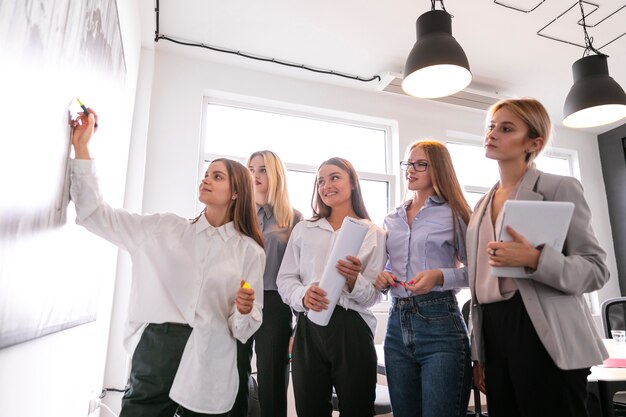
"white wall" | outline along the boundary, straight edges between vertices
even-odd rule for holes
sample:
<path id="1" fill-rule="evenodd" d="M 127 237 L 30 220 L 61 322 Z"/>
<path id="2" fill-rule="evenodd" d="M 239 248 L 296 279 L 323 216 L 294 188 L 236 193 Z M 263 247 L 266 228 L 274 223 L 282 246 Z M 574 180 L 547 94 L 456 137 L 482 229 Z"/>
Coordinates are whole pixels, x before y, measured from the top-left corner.
<path id="1" fill-rule="evenodd" d="M 0 350 L 0 415 L 26 417 L 86 417 L 91 395 L 99 395 L 102 388 L 114 282 L 116 249 L 73 225 L 74 219 L 70 212 L 67 224 L 63 230 L 92 247 L 103 251 L 97 255 L 110 260 L 97 271 L 84 270 L 85 274 L 101 275 L 97 321 Z M 140 49 L 139 18 L 137 4 L 133 2 L 117 2 L 127 70 L 122 100 L 118 105 L 124 115 L 123 120 L 101 120 L 101 131 L 106 132 L 107 126 L 115 126 L 115 131 L 127 133 L 110 142 L 95 145 L 101 155 L 110 160 L 101 164 L 103 172 L 109 173 L 111 178 L 107 185 L 116 188 L 116 195 L 123 195 L 132 116 L 137 78 Z M 38 255 L 33 253 L 33 262 L 37 262 Z M 51 267 L 51 280 L 56 271 Z M 88 103 L 97 110 L 97 103 Z"/>

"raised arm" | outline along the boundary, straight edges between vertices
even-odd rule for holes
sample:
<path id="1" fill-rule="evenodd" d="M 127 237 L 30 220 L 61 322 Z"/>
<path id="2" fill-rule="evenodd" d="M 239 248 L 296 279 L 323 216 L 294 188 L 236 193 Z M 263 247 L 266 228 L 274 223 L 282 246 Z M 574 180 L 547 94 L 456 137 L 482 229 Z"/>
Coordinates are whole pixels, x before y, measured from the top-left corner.
<path id="1" fill-rule="evenodd" d="M 130 213 L 122 209 L 114 209 L 104 202 L 98 183 L 95 166 L 89 151 L 89 144 L 95 132 L 95 124 L 97 120 L 97 113 L 90 109 L 88 115 L 81 114 L 73 121 L 71 141 L 75 152 L 75 159 L 71 161 L 71 177 L 70 194 L 75 206 L 77 215 L 76 223 L 121 248 L 131 252 L 142 242 L 144 238 L 153 232 L 162 219 L 163 215 L 144 216 Z"/>

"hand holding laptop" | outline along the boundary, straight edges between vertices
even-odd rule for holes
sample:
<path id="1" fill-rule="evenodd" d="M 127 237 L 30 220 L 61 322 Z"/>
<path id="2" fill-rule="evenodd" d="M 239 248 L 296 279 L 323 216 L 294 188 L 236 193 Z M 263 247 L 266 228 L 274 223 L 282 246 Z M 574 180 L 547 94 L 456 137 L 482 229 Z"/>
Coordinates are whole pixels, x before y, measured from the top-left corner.
<path id="1" fill-rule="evenodd" d="M 505 267 L 513 265 L 517 265 L 532 269 L 537 269 L 541 251 L 531 244 L 525 237 L 510 226 L 505 226 L 506 233 L 513 239 L 508 242 L 498 242 L 494 241 L 489 243 L 487 247 L 489 255 L 489 263 L 491 267 Z"/>
<path id="2" fill-rule="evenodd" d="M 503 277 L 526 278 L 537 268 L 540 252 L 539 247 L 544 244 L 561 251 L 565 241 L 574 209 L 574 204 L 570 202 L 535 201 L 510 200 L 505 202 L 499 228 L 498 241 L 489 243 L 488 248 L 493 275 Z"/>

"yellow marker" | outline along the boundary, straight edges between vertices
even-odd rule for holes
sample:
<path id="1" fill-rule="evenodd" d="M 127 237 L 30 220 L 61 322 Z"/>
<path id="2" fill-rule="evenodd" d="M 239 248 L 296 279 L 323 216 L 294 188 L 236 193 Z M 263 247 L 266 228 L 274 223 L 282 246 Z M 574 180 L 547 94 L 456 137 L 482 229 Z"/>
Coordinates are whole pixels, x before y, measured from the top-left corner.
<path id="1" fill-rule="evenodd" d="M 242 288 L 251 288 L 250 284 L 246 282 L 244 282 L 244 285 L 243 283 Z"/>

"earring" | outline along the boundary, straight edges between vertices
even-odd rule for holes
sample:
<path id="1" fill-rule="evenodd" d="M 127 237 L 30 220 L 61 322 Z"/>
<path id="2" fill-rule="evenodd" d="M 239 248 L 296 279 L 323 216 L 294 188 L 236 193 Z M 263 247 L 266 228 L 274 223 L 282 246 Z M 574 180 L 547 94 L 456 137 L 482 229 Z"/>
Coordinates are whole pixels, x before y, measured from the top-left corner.
<path id="1" fill-rule="evenodd" d="M 231 199 L 234 200 L 235 200 L 237 196 L 235 195 L 233 195 Z"/>

